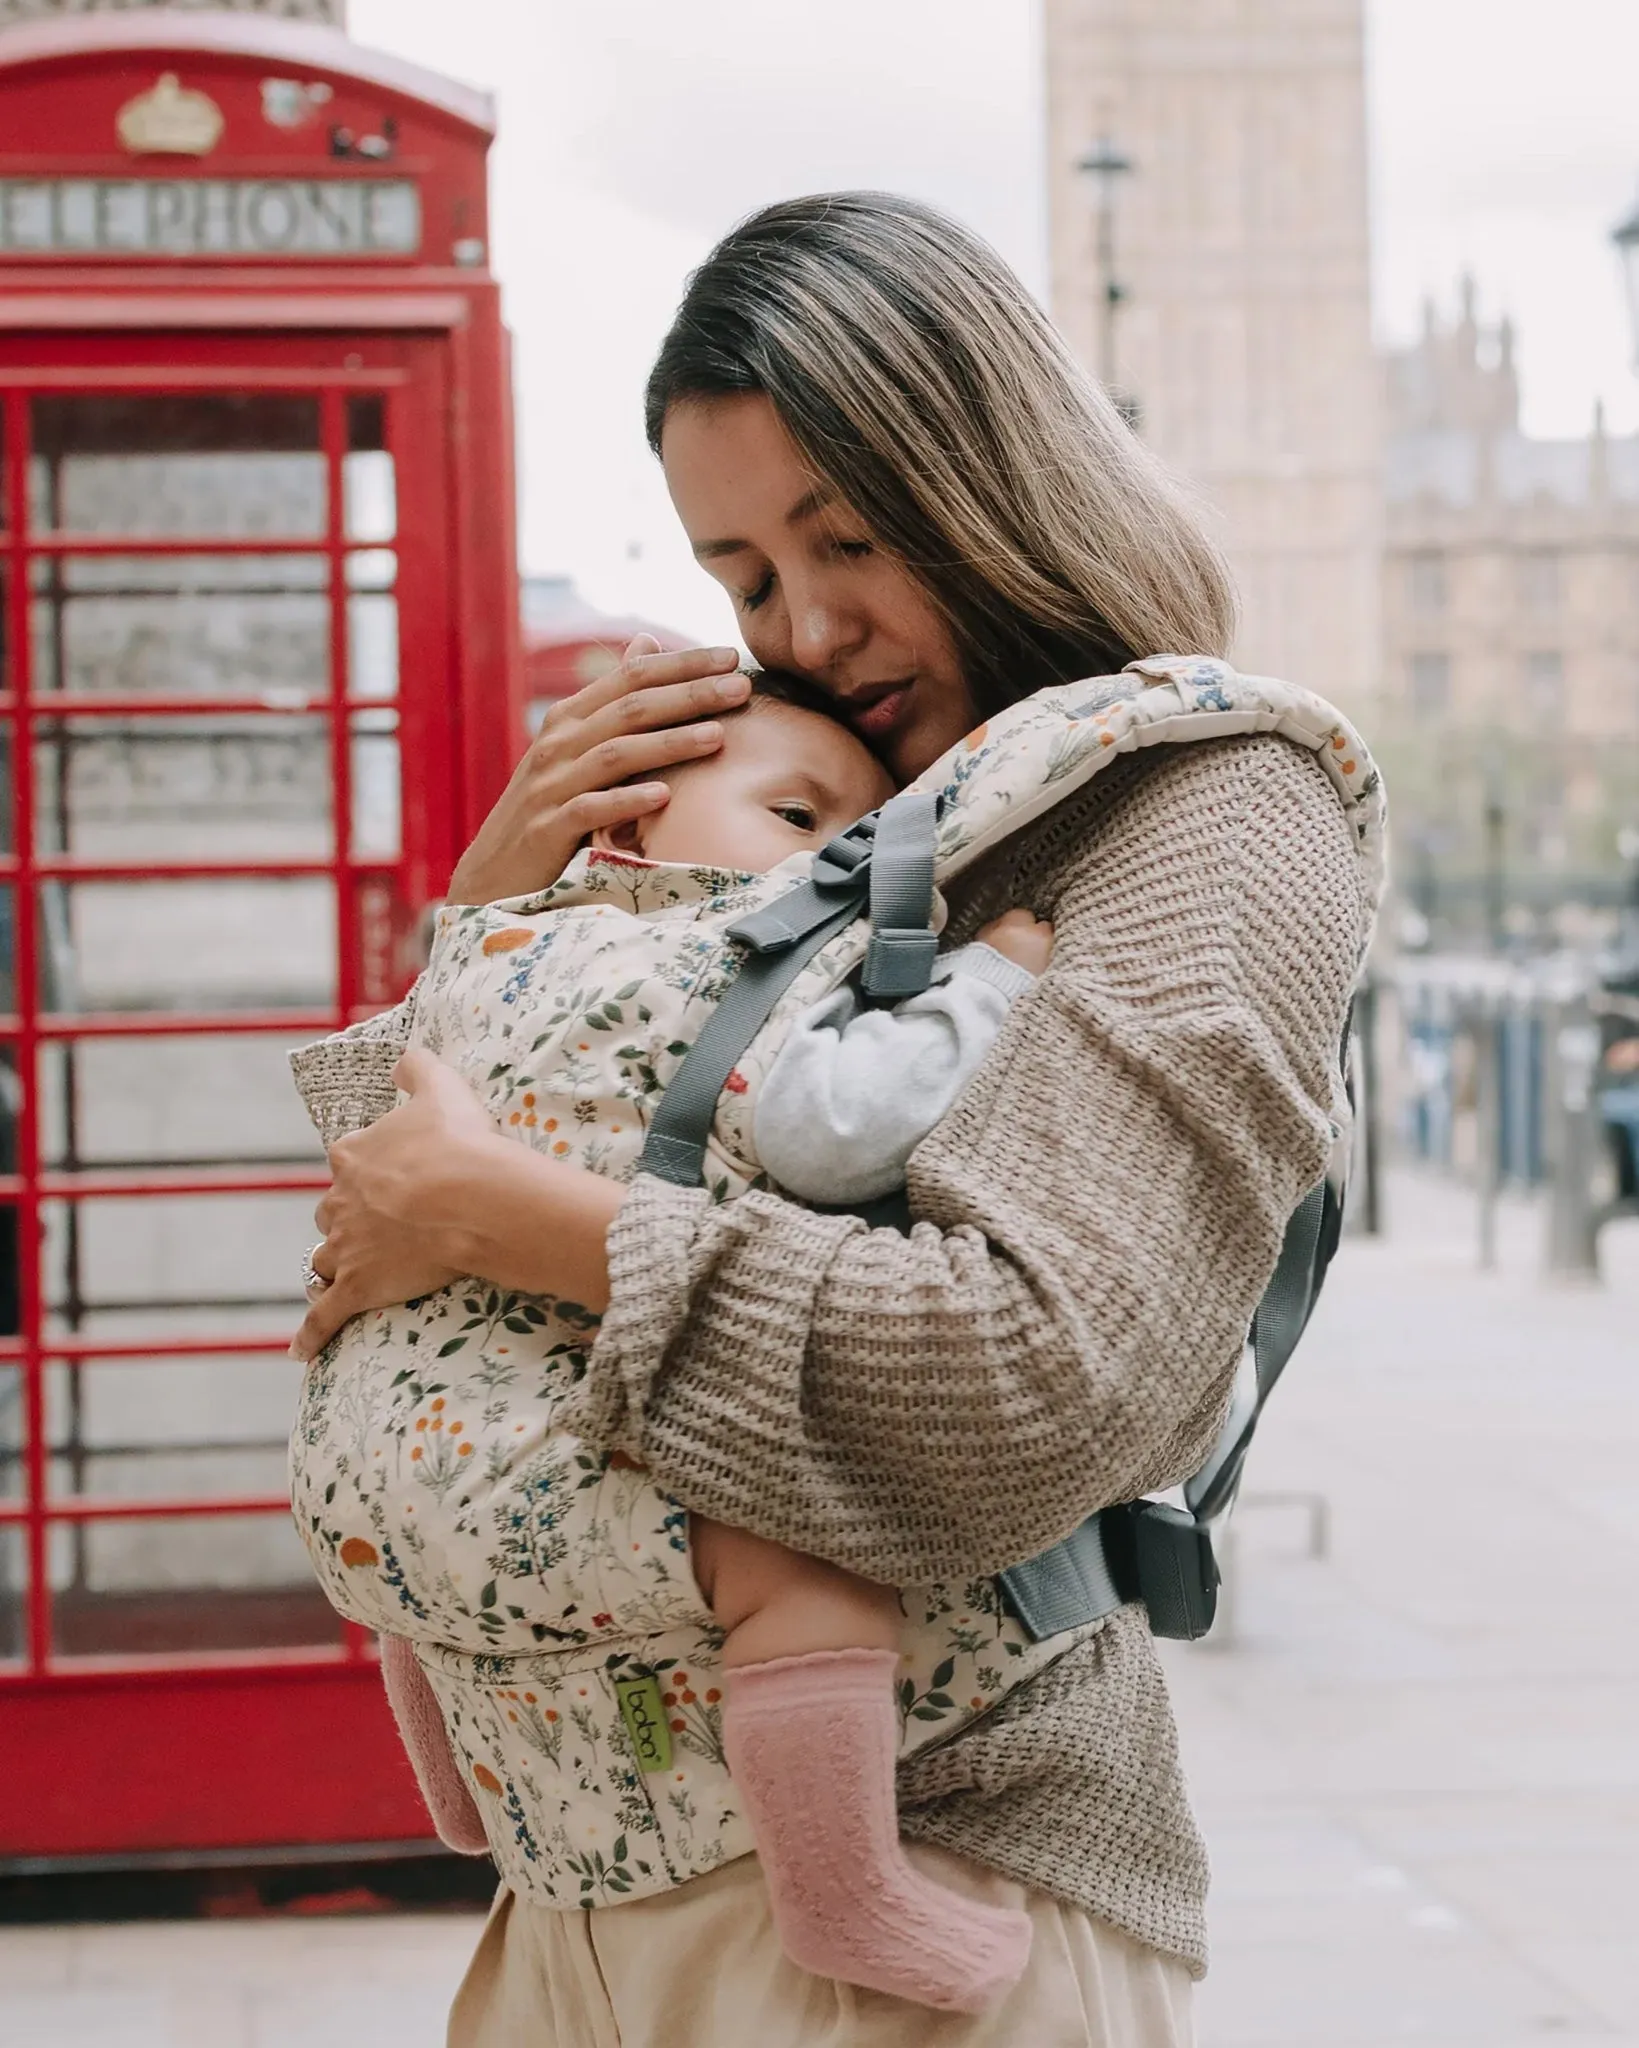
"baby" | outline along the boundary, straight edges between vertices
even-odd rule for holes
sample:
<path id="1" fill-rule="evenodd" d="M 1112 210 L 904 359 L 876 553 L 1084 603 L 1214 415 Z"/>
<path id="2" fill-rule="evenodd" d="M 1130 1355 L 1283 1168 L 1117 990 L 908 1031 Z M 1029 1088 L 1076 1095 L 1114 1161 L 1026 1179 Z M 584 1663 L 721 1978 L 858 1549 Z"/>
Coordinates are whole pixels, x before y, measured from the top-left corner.
<path id="1" fill-rule="evenodd" d="M 976 2010 L 1021 1973 L 1030 1943 L 1027 1916 L 978 1905 L 918 1874 L 899 1843 L 894 1788 L 899 1719 L 894 1690 L 903 1620 L 896 1592 L 738 1529 L 693 1516 L 690 1542 L 695 1575 L 723 1634 L 725 1752 L 765 1874 L 783 1946 L 803 1968 L 931 2005 Z M 1052 929 L 1020 910 L 987 924 L 974 943 L 941 955 L 931 987 L 891 1009 L 864 1009 L 851 986 L 836 991 L 800 1018 L 767 1075 L 754 1116 L 755 1149 L 770 1180 L 813 1205 L 859 1205 L 902 1189 L 908 1156 L 944 1115 L 993 1043 L 1009 1008 L 1050 961 Z M 721 751 L 667 772 L 670 799 L 664 810 L 594 835 L 594 847 L 632 859 L 765 873 L 794 853 L 820 847 L 894 793 L 890 777 L 820 691 L 769 672 L 742 711 L 725 717 Z M 414 1660 L 388 1645 L 388 1680 L 407 1733 L 431 1704 L 413 1702 Z"/>

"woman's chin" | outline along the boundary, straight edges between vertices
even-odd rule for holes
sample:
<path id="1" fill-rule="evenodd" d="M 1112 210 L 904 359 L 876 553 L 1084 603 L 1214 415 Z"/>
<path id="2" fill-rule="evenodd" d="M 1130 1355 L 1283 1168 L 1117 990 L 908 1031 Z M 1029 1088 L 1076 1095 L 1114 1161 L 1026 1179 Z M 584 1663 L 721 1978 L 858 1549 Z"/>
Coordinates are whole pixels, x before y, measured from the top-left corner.
<path id="1" fill-rule="evenodd" d="M 911 716 L 889 738 L 881 750 L 897 783 L 902 786 L 912 781 L 961 740 L 977 721 L 976 713 L 970 717 L 966 706 L 954 716 L 946 707 L 933 705 L 926 707 L 915 706 Z"/>

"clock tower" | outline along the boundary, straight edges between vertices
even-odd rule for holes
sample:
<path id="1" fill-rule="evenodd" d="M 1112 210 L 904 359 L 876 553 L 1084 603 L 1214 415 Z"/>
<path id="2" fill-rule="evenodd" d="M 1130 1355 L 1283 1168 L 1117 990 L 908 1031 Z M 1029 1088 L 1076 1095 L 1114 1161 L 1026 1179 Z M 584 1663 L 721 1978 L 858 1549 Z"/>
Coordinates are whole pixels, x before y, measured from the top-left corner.
<path id="1" fill-rule="evenodd" d="M 1376 689 L 1381 506 L 1378 389 L 1370 327 L 1362 0 L 1045 0 L 1053 312 L 1083 360 L 1132 404 L 1146 440 L 1209 499 L 1242 594 L 1243 626 L 1235 653 L 1245 668 L 1288 676 L 1355 710 Z"/>

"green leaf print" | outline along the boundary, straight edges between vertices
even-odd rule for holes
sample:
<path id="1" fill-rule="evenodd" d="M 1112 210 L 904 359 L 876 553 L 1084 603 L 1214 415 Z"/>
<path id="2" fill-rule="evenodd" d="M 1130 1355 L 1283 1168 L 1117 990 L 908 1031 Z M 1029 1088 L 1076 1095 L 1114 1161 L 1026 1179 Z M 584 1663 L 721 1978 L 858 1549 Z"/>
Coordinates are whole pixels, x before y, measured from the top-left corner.
<path id="1" fill-rule="evenodd" d="M 468 1341 L 465 1336 L 456 1336 L 446 1341 L 440 1348 L 437 1354 L 438 1359 L 444 1359 L 464 1349 Z"/>

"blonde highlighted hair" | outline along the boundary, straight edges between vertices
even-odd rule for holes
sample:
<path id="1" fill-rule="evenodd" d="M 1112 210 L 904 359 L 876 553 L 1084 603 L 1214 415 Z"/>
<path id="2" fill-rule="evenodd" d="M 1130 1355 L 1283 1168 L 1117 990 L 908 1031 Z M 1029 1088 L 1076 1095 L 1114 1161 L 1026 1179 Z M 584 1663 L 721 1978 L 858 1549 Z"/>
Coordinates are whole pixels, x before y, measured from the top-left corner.
<path id="1" fill-rule="evenodd" d="M 894 195 L 840 192 L 770 205 L 731 231 L 693 275 L 650 377 L 646 399 L 647 437 L 658 454 L 667 414 L 675 404 L 751 391 L 766 394 L 817 480 L 829 484 L 935 597 L 954 630 L 970 686 L 987 711 L 1051 683 L 1114 670 L 1135 657 L 1162 652 L 1227 653 L 1236 607 L 1227 568 L 1178 486 L 1133 433 L 1011 270 L 983 240 L 933 209 Z"/>

